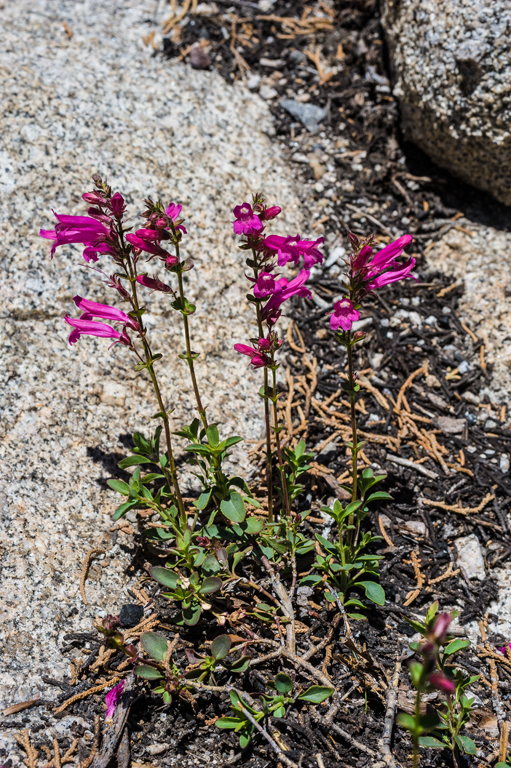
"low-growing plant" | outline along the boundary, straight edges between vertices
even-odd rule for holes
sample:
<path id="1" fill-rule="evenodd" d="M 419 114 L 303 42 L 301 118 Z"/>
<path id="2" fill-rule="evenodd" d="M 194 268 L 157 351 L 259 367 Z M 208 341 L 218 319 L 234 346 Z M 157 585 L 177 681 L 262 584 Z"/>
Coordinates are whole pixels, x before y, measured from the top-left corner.
<path id="1" fill-rule="evenodd" d="M 379 556 L 373 551 L 378 539 L 367 526 L 368 505 L 391 497 L 373 488 L 385 476 L 367 465 L 360 472 L 356 409 L 359 388 L 352 350 L 366 335 L 355 327 L 364 298 L 382 286 L 411 276 L 414 258 L 401 265 L 397 260 L 412 239 L 407 234 L 375 253 L 372 239 L 349 234 L 353 250 L 346 262 L 346 297 L 334 304 L 329 323 L 337 341 L 346 349 L 347 361 L 343 390 L 349 399 L 351 422 L 351 483 L 343 486 L 352 499 L 345 505 L 339 500 L 321 510 L 336 523 L 331 536 L 310 533 L 311 504 L 304 502 L 304 480 L 314 456 L 293 434 L 286 434 L 279 420 L 279 372 L 283 340 L 278 327 L 285 303 L 294 296 L 311 298 L 308 282 L 312 267 L 322 264 L 322 237 L 312 240 L 266 233 L 266 226 L 282 212 L 278 206 L 268 206 L 261 193 L 234 208 L 233 232 L 241 237 L 240 249 L 247 254 L 248 301 L 254 308 L 254 324 L 245 343 L 235 343 L 234 350 L 250 358 L 251 367 L 262 370 L 261 398 L 266 450 L 264 503 L 243 477 L 227 472 L 227 459 L 243 437 L 229 434 L 207 415 L 195 366 L 191 321 L 196 309 L 185 294 L 184 275 L 195 267 L 181 255 L 186 230 L 181 205 L 146 199 L 142 227 L 133 231 L 122 195 L 96 175 L 93 190 L 82 196 L 89 206 L 87 217 L 56 214 L 55 230 L 42 230 L 40 235 L 53 241 L 52 250 L 70 243 L 82 243 L 84 260 L 125 305 L 126 311 L 77 296 L 73 299 L 82 316 L 64 318 L 72 328 L 69 341 L 73 345 L 84 335 L 108 338 L 125 347 L 134 358 L 134 370 L 149 377 L 155 397 L 157 426 L 134 434 L 132 452 L 118 464 L 121 470 L 132 472 L 128 482 L 113 477 L 107 483 L 124 498 L 113 515 L 116 521 L 131 511 L 143 512 L 142 541 L 156 547 L 162 562 L 147 569 L 161 593 L 177 610 L 170 620 L 177 631 L 175 642 L 156 632 L 143 632 L 138 647 L 127 642 L 116 617 L 108 617 L 98 627 L 108 647 L 124 653 L 140 678 L 154 682 L 166 705 L 176 696 L 197 696 L 205 692 L 230 694 L 232 716 L 219 718 L 217 726 L 238 732 L 242 748 L 248 745 L 256 729 L 266 738 L 286 765 L 294 765 L 283 753 L 261 723 L 283 717 L 297 701 L 320 704 L 336 692 L 327 675 L 308 661 L 334 638 L 343 616 L 348 646 L 355 652 L 347 618 L 364 619 L 365 599 L 382 606 L 386 598 L 378 578 Z M 171 407 L 161 389 L 159 373 L 167 358 L 153 349 L 154 342 L 145 319 L 148 308 L 143 297 L 146 290 L 165 294 L 183 332 L 184 351 L 180 358 L 186 362 L 193 389 L 197 416 L 187 425 L 173 426 Z M 324 637 L 306 651 L 297 652 L 296 598 L 299 574 L 302 583 L 321 591 L 319 598 L 339 607 Z M 282 671 L 266 681 L 269 692 L 256 699 L 231 684 L 233 674 L 241 675 L 270 658 L 294 668 L 308 683 L 298 682 Z M 187 669 L 174 654 L 180 628 L 230 625 L 233 631 L 216 636 L 208 650 L 186 646 Z M 192 504 L 183 497 L 175 452 L 175 437 L 186 440 L 184 455 L 201 488 Z M 453 745 L 463 744 L 466 702 L 461 693 L 448 708 L 446 727 Z M 242 586 L 252 594 L 250 599 L 233 606 L 231 595 Z M 159 265 L 160 275 L 149 276 L 144 258 Z M 304 264 L 292 279 L 277 271 Z M 107 273 L 96 265 L 100 258 L 111 261 Z M 432 685 L 429 671 L 423 681 L 419 673 L 419 685 Z M 273 639 L 263 633 L 269 626 L 277 632 Z M 443 664 L 447 648 L 435 663 Z"/>
<path id="2" fill-rule="evenodd" d="M 476 755 L 476 745 L 470 737 L 462 732 L 468 723 L 475 699 L 469 697 L 466 692 L 469 687 L 479 680 L 479 676 L 466 676 L 454 663 L 455 655 L 470 646 L 470 640 L 452 637 L 447 634 L 450 622 L 458 616 L 458 612 L 438 614 L 439 605 L 436 601 L 429 609 L 424 623 L 405 617 L 406 621 L 419 633 L 424 637 L 423 641 L 410 643 L 410 648 L 420 655 L 421 661 L 414 660 L 409 663 L 409 671 L 416 694 L 414 714 L 401 713 L 398 718 L 400 725 L 411 732 L 414 748 L 414 768 L 419 764 L 419 746 L 428 748 L 447 749 L 451 750 L 455 766 L 459 765 L 459 754 Z M 434 691 L 445 694 L 444 704 L 433 713 L 421 714 L 421 703 L 423 694 Z"/>

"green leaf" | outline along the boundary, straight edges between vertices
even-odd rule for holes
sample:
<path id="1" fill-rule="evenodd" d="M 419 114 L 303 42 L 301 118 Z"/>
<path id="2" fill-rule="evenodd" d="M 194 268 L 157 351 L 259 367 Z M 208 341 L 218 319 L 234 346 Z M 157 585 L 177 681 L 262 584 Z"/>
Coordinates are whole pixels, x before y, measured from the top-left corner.
<path id="1" fill-rule="evenodd" d="M 287 695 L 292 691 L 293 687 L 293 682 L 289 676 L 284 673 L 278 673 L 275 679 L 275 688 L 280 694 Z"/>
<path id="2" fill-rule="evenodd" d="M 240 723 L 245 721 L 235 717 L 221 717 L 216 721 L 215 725 L 221 729 L 235 729 Z"/>
<path id="3" fill-rule="evenodd" d="M 136 667 L 134 671 L 136 676 L 146 679 L 151 680 L 160 679 L 164 677 L 159 670 L 153 667 L 143 664 Z"/>
<path id="4" fill-rule="evenodd" d="M 150 657 L 156 661 L 163 661 L 165 658 L 168 650 L 166 638 L 154 632 L 146 632 L 141 635 L 140 639 L 143 648 Z"/>
<path id="5" fill-rule="evenodd" d="M 218 447 L 219 441 L 219 434 L 217 426 L 213 424 L 208 427 L 206 431 L 206 435 L 208 440 L 209 445 L 214 448 Z"/>
<path id="6" fill-rule="evenodd" d="M 458 745 L 466 754 L 473 755 L 477 754 L 477 748 L 475 743 L 472 739 L 467 736 L 463 735 L 455 735 L 455 740 Z"/>
<path id="7" fill-rule="evenodd" d="M 415 730 L 415 722 L 413 717 L 406 713 L 402 712 L 398 714 L 397 721 L 400 726 L 406 729 L 411 731 Z"/>
<path id="8" fill-rule="evenodd" d="M 231 639 L 228 635 L 224 634 L 217 637 L 214 640 L 211 647 L 211 654 L 215 659 L 220 660 L 226 657 L 230 650 L 232 643 Z"/>
<path id="9" fill-rule="evenodd" d="M 246 533 L 250 535 L 255 535 L 259 533 L 263 529 L 264 525 L 264 520 L 253 517 L 248 517 L 240 526 L 242 530 Z"/>
<path id="10" fill-rule="evenodd" d="M 122 460 L 118 464 L 119 468 L 124 469 L 132 466 L 149 463 L 154 463 L 153 460 L 145 456 L 137 455 L 132 455 Z"/>
<path id="11" fill-rule="evenodd" d="M 445 749 L 447 745 L 440 741 L 436 738 L 432 736 L 424 736 L 419 738 L 419 742 L 420 746 L 427 748 Z"/>
<path id="12" fill-rule="evenodd" d="M 172 694 L 169 692 L 165 690 L 163 693 L 163 700 L 165 704 L 171 704 L 172 702 Z"/>
<path id="13" fill-rule="evenodd" d="M 238 436 L 232 436 L 225 441 L 225 447 L 228 448 L 242 441 L 245 438 Z"/>
<path id="14" fill-rule="evenodd" d="M 468 648 L 471 644 L 469 640 L 465 640 L 460 638 L 456 639 L 448 644 L 444 651 L 444 656 L 452 655 L 458 652 L 463 649 Z"/>
<path id="15" fill-rule="evenodd" d="M 219 571 L 220 571 L 221 567 L 216 556 L 213 554 L 209 554 L 204 561 L 202 565 L 202 570 L 205 575 L 213 575 Z"/>
<path id="16" fill-rule="evenodd" d="M 313 703 L 318 704 L 323 702 L 333 694 L 334 690 L 335 689 L 323 686 L 318 686 L 314 685 L 307 689 L 304 693 L 300 694 L 298 698 L 301 700 L 309 701 Z"/>
<path id="17" fill-rule="evenodd" d="M 186 608 L 183 608 L 182 613 L 184 623 L 190 626 L 195 626 L 200 618 L 201 612 L 201 608 L 200 604 L 195 603 Z"/>
<path id="18" fill-rule="evenodd" d="M 202 510 L 206 507 L 209 502 L 211 496 L 212 490 L 210 489 L 209 491 L 202 493 L 199 497 L 194 503 L 194 505 L 197 509 Z"/>
<path id="19" fill-rule="evenodd" d="M 112 518 L 115 521 L 123 517 L 129 510 L 138 505 L 139 502 L 136 500 L 134 501 L 130 501 L 122 503 L 121 505 L 117 507 Z"/>
<path id="20" fill-rule="evenodd" d="M 366 597 L 370 600 L 376 604 L 381 606 L 385 605 L 385 593 L 383 589 L 380 585 L 375 582 L 371 581 L 361 581 L 356 583 L 356 586 L 362 586 L 365 591 Z"/>
<path id="21" fill-rule="evenodd" d="M 378 492 L 372 493 L 365 501 L 367 502 L 379 500 L 390 500 L 393 498 L 389 494 L 385 492 L 380 491 Z"/>
<path id="22" fill-rule="evenodd" d="M 246 512 L 242 496 L 236 491 L 231 492 L 228 500 L 222 500 L 220 506 L 222 512 L 226 518 L 236 523 L 240 523 L 244 521 Z"/>
<path id="23" fill-rule="evenodd" d="M 250 664 L 250 657 L 242 656 L 241 658 L 229 665 L 228 669 L 232 672 L 239 673 L 245 672 L 248 668 Z"/>
<path id="24" fill-rule="evenodd" d="M 201 594 L 210 594 L 215 592 L 222 588 L 222 581 L 220 578 L 212 576 L 214 577 L 209 577 L 204 580 L 199 590 Z"/>
<path id="25" fill-rule="evenodd" d="M 106 482 L 112 489 L 122 494 L 122 495 L 129 496 L 130 492 L 130 488 L 128 484 L 120 480 L 111 479 Z"/>
<path id="26" fill-rule="evenodd" d="M 179 575 L 169 569 L 162 567 L 157 566 L 148 569 L 152 577 L 158 582 L 164 585 L 173 589 L 177 586 L 179 579 Z"/>

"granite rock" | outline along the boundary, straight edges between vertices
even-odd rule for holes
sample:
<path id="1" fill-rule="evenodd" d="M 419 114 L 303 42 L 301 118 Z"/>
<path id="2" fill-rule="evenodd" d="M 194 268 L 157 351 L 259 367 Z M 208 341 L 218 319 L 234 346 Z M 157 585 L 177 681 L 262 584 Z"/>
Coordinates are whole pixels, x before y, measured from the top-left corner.
<path id="1" fill-rule="evenodd" d="M 143 45 L 144 21 L 154 13 L 154 0 L 61 0 L 20 0 L 15 4 L 0 1 L 0 17 L 4 34 L 0 57 L 3 81 L 2 130 L 0 134 L 1 303 L 1 340 L 0 549 L 2 553 L 0 708 L 37 696 L 53 698 L 59 691 L 41 681 L 41 674 L 61 679 L 69 675 L 69 659 L 59 652 L 65 632 L 89 630 L 95 615 L 116 614 L 128 598 L 126 570 L 133 544 L 128 534 L 111 532 L 111 515 L 120 498 L 107 485 L 134 429 L 143 429 L 156 409 L 147 380 L 134 371 L 130 353 L 101 339 L 85 338 L 70 348 L 62 315 L 77 312 L 71 298 L 77 294 L 99 301 L 115 301 L 94 271 L 86 268 L 79 247 L 62 248 L 51 261 L 48 242 L 37 237 L 38 228 L 51 225 L 51 208 L 76 215 L 86 211 L 79 195 L 90 187 L 90 176 L 98 170 L 125 193 L 130 215 L 141 209 L 144 195 L 182 202 L 189 232 L 183 251 L 196 263 L 187 280 L 188 297 L 198 305 L 191 322 L 200 375 L 211 418 L 219 421 L 221 430 L 233 430 L 251 440 L 261 436 L 260 405 L 254 394 L 259 377 L 231 347 L 252 334 L 250 309 L 246 307 L 242 259 L 232 234 L 231 209 L 255 189 L 266 188 L 285 211 L 274 231 L 302 230 L 299 202 L 277 145 L 270 143 L 271 119 L 265 103 L 241 85 L 228 86 L 217 73 L 200 71 L 156 57 Z M 192 417 L 190 386 L 183 361 L 177 358 L 183 347 L 181 329 L 164 295 L 147 296 L 149 328 L 164 359 L 157 365 L 167 405 L 174 405 L 174 425 Z M 86 586 L 89 607 L 84 606 L 78 586 L 86 552 L 96 545 L 106 550 L 94 560 Z M 12 732 L 7 728 L 0 733 L 0 747 L 12 751 Z"/>
<path id="2" fill-rule="evenodd" d="M 438 164 L 474 186 L 488 191 L 504 203 L 511 204 L 511 51 L 510 43 L 511 7 L 506 0 L 384 0 L 382 20 L 387 39 L 394 82 L 394 95 L 399 99 L 405 136 L 417 144 Z"/>

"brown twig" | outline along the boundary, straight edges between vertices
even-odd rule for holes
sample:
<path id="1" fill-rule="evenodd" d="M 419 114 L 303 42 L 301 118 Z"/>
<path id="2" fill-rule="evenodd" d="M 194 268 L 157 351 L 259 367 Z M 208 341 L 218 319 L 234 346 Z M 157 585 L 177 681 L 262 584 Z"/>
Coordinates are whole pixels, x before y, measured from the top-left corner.
<path id="1" fill-rule="evenodd" d="M 396 662 L 395 670 L 387 690 L 387 705 L 383 729 L 380 744 L 383 755 L 383 760 L 388 766 L 396 765 L 392 754 L 390 745 L 392 737 L 394 723 L 398 698 L 399 679 L 401 670 L 402 660 L 400 655 Z"/>
<path id="2" fill-rule="evenodd" d="M 280 760 L 289 768 L 298 768 L 297 764 L 288 758 L 276 742 L 260 724 L 255 719 L 248 709 L 244 707 L 241 701 L 237 703 L 247 718 L 257 730 L 266 740 L 279 757 Z"/>
<path id="3" fill-rule="evenodd" d="M 100 730 L 100 719 L 99 715 L 95 715 L 94 724 L 94 738 L 92 747 L 89 756 L 85 760 L 80 763 L 79 768 L 89 768 L 97 752 L 99 746 Z"/>
<path id="4" fill-rule="evenodd" d="M 87 552 L 84 563 L 82 569 L 80 581 L 80 591 L 84 604 L 88 607 L 88 602 L 85 591 L 85 584 L 88 572 L 89 566 L 94 554 L 104 554 L 105 550 L 101 548 L 92 548 Z"/>
<path id="5" fill-rule="evenodd" d="M 24 729 L 21 734 L 15 734 L 15 738 L 19 745 L 25 750 L 27 757 L 23 762 L 29 768 L 36 768 L 37 758 L 37 751 L 31 743 L 28 729 Z"/>

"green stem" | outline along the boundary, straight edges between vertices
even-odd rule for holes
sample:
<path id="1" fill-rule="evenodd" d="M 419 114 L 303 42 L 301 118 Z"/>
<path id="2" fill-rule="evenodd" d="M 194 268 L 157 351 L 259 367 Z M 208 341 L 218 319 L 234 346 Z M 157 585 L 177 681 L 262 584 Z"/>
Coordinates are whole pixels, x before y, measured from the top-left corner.
<path id="1" fill-rule="evenodd" d="M 357 467 L 358 449 L 357 424 L 355 406 L 355 398 L 354 389 L 355 383 L 353 367 L 353 358 L 351 342 L 351 332 L 349 332 L 348 337 L 347 355 L 348 359 L 348 372 L 350 392 L 350 401 L 352 436 L 352 475 L 353 479 L 352 502 L 357 500 L 357 482 L 358 478 Z M 351 521 L 353 516 L 349 516 Z"/>
<path id="2" fill-rule="evenodd" d="M 270 407 L 268 397 L 268 371 L 266 367 L 264 369 L 264 400 L 266 451 L 266 456 L 267 462 L 266 469 L 268 520 L 270 523 L 274 521 L 273 508 L 273 492 L 272 469 L 272 453 L 271 436 Z M 263 339 L 264 335 L 260 305 L 256 303 L 256 311 L 259 337 Z M 259 272 L 256 265 L 253 269 L 255 279 L 257 280 Z M 257 266 L 257 259 L 255 251 L 253 249 L 253 261 Z"/>
<path id="3" fill-rule="evenodd" d="M 191 347 L 189 323 L 187 315 L 182 311 L 186 350 L 186 359 L 188 363 L 192 384 L 199 414 L 205 430 L 209 427 L 205 409 L 202 404 L 201 398 L 197 381 Z M 183 277 L 182 272 L 178 272 L 179 297 L 180 295 L 181 305 L 184 310 L 185 304 Z M 179 261 L 179 245 L 176 243 L 176 255 Z"/>
<path id="4" fill-rule="evenodd" d="M 187 517 L 179 485 L 173 452 L 170 429 L 169 419 L 163 401 L 159 384 L 153 367 L 152 358 L 152 353 L 148 342 L 146 338 L 146 331 L 141 316 L 138 320 L 141 328 L 141 338 L 144 351 L 146 366 L 150 376 L 164 424 L 164 428 L 167 447 L 169 466 L 169 471 L 166 466 L 163 471 L 167 478 L 167 481 L 174 489 L 183 527 L 186 528 L 187 524 Z M 140 308 L 138 300 L 136 285 L 136 269 L 132 259 L 132 255 L 128 255 L 126 260 L 130 279 L 133 308 L 138 312 Z M 119 228 L 122 234 L 122 228 L 119 224 Z"/>
<path id="5" fill-rule="evenodd" d="M 272 365 L 272 372 L 273 396 L 272 398 L 273 410 L 273 418 L 276 441 L 278 460 L 278 468 L 281 480 L 283 504 L 285 512 L 287 517 L 290 517 L 290 507 L 287 489 L 286 477 L 280 441 L 280 430 L 278 420 L 277 400 L 276 391 L 276 366 Z"/>
<path id="6" fill-rule="evenodd" d="M 413 768 L 419 768 L 419 745 L 417 729 L 420 722 L 420 712 L 421 692 L 419 687 L 416 694 L 414 719 L 415 721 L 415 729 L 412 736 L 413 738 Z"/>

